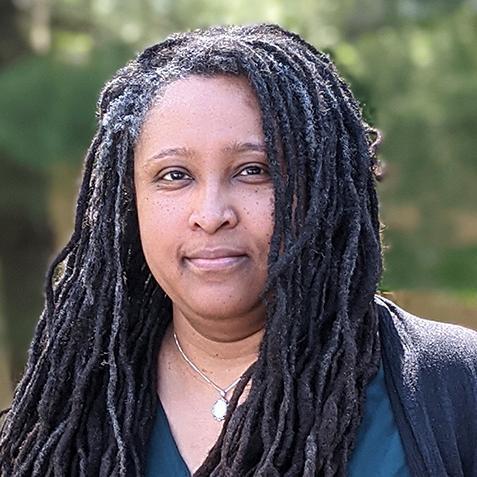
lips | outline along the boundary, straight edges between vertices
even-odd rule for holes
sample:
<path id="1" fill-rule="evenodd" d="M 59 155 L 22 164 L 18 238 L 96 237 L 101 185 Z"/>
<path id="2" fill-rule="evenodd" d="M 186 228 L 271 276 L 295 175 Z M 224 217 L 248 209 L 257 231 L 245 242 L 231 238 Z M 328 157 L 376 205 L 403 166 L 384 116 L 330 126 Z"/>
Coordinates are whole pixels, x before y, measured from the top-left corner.
<path id="1" fill-rule="evenodd" d="M 185 257 L 186 262 L 199 271 L 213 271 L 230 270 L 239 266 L 248 258 L 246 252 L 240 249 L 224 248 L 205 248 L 190 252 Z"/>

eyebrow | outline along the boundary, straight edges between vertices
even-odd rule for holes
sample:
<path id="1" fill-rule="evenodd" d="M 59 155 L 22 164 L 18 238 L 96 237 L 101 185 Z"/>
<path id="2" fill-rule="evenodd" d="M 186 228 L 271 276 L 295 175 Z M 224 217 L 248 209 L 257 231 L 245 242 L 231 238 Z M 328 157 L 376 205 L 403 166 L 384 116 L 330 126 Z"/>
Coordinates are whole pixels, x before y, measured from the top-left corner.
<path id="1" fill-rule="evenodd" d="M 238 154 L 251 151 L 254 152 L 266 153 L 266 147 L 263 143 L 245 142 L 235 142 L 232 144 L 227 146 L 222 150 L 226 153 L 231 154 Z M 194 154 L 190 149 L 183 147 L 173 147 L 164 149 L 153 155 L 147 160 L 148 163 L 156 161 L 161 159 L 165 157 L 174 156 L 192 157 Z"/>
<path id="2" fill-rule="evenodd" d="M 182 147 L 175 147 L 173 148 L 168 148 L 164 149 L 153 155 L 147 160 L 148 163 L 151 162 L 162 159 L 162 158 L 170 156 L 191 156 L 192 154 L 190 150 L 186 148 Z"/>
<path id="3" fill-rule="evenodd" d="M 234 142 L 233 144 L 224 148 L 224 152 L 231 153 L 239 153 L 253 151 L 266 153 L 266 147 L 263 143 L 259 143 L 245 142 L 246 143 L 238 142 Z"/>

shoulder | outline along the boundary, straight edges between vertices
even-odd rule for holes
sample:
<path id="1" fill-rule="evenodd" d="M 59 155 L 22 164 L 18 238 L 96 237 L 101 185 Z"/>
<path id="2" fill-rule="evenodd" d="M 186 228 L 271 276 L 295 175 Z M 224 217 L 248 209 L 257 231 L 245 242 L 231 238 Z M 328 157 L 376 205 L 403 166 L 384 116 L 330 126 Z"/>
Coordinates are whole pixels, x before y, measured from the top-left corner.
<path id="1" fill-rule="evenodd" d="M 388 300 L 377 296 L 375 301 L 377 308 L 383 361 L 387 385 L 400 432 L 405 436 L 404 443 L 414 465 L 416 475 L 477 475 L 477 456 L 474 443 L 477 438 L 477 346 L 477 332 L 460 326 L 436 322 L 414 316 Z"/>
<path id="2" fill-rule="evenodd" d="M 477 382 L 477 332 L 461 326 L 433 321 L 415 316 L 399 307 L 391 301 L 377 296 L 376 301 L 379 311 L 381 330 L 392 342 L 397 340 L 403 354 L 411 357 L 425 369 L 429 367 L 442 372 L 446 371 L 449 367 L 456 368 L 471 374 Z"/>

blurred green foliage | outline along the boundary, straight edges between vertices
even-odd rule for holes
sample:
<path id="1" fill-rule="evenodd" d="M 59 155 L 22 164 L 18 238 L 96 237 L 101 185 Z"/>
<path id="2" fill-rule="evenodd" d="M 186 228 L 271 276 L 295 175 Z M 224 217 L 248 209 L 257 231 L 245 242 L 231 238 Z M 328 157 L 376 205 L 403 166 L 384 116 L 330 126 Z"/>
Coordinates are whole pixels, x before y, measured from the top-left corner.
<path id="1" fill-rule="evenodd" d="M 47 258 L 63 243 L 71 227 L 76 178 L 95 126 L 95 103 L 102 83 L 144 45 L 159 41 L 171 32 L 221 23 L 276 22 L 303 35 L 308 41 L 331 54 L 363 105 L 365 116 L 383 131 L 385 140 L 380 153 L 387 170 L 387 178 L 379 187 L 382 200 L 382 217 L 385 224 L 386 267 L 383 288 L 440 288 L 475 297 L 477 273 L 477 137 L 477 5 L 475 0 L 261 0 L 227 1 L 211 0 L 32 0 L 19 2 L 8 1 L 0 5 L 0 176 L 0 284 L 0 308 L 6 318 L 3 332 L 11 348 L 13 376 L 18 375 L 24 358 L 23 352 L 41 304 L 40 288 Z M 23 320 L 20 328 L 14 320 Z"/>
<path id="2" fill-rule="evenodd" d="M 408 288 L 421 287 L 477 290 L 477 226 L 476 219 L 477 189 L 474 184 L 477 178 L 476 134 L 477 114 L 477 17 L 475 7 L 463 3 L 451 11 L 447 7 L 444 14 L 420 17 L 415 22 L 405 22 L 393 28 L 386 26 L 363 35 L 351 45 L 345 42 L 336 46 L 335 55 L 337 61 L 348 74 L 355 92 L 371 104 L 372 120 L 384 131 L 385 139 L 380 157 L 388 164 L 389 176 L 382 186 L 382 206 L 384 222 L 391 225 L 384 235 L 389 248 L 386 258 L 387 270 L 384 280 L 385 286 L 392 288 Z"/>
<path id="3" fill-rule="evenodd" d="M 115 68 L 130 56 L 130 52 L 119 51 L 115 44 L 107 51 L 96 51 L 89 57 L 87 62 L 75 63 L 68 62 L 51 54 L 45 57 L 29 56 L 18 61 L 0 75 L 0 89 L 2 93 L 0 100 L 0 109 L 4 112 L 0 119 L 0 144 L 3 151 L 16 160 L 35 167 L 48 167 L 50 163 L 66 161 L 79 163 L 94 132 L 94 113 L 97 94 L 102 84 Z"/>

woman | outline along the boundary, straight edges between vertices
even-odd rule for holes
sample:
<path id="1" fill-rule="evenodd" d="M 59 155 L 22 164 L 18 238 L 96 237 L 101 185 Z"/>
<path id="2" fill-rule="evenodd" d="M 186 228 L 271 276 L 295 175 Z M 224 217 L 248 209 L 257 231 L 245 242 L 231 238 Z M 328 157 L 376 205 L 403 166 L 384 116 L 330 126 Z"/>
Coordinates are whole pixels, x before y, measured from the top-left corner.
<path id="1" fill-rule="evenodd" d="M 257 476 L 369 475 L 390 476 L 477 476 L 477 438 L 476 334 L 462 328 L 421 321 L 374 295 L 382 272 L 378 211 L 374 180 L 376 133 L 363 122 L 358 104 L 328 58 L 297 36 L 272 25 L 240 27 L 222 27 L 176 35 L 144 51 L 106 85 L 99 102 L 99 126 L 87 156 L 73 237 L 51 266 L 47 279 L 46 305 L 30 349 L 29 360 L 1 434 L 0 474 L 20 476 L 170 475 Z"/>

